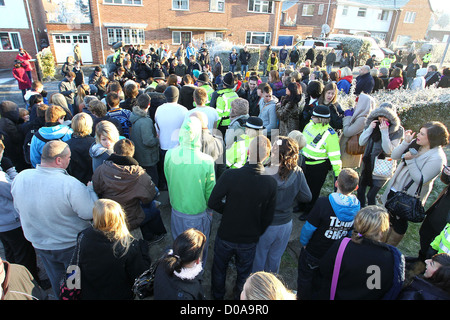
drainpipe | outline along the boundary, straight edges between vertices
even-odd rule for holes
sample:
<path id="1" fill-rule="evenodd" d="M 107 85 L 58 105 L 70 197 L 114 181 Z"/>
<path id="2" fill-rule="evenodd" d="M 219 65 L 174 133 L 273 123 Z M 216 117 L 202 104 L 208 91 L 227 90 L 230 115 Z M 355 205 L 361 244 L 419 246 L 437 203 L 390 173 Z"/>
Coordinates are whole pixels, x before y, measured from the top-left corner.
<path id="1" fill-rule="evenodd" d="M 103 42 L 102 29 L 101 17 L 100 13 L 99 4 L 98 0 L 96 2 L 97 6 L 97 10 L 99 19 L 99 27 L 100 39 L 101 43 L 102 57 L 103 65 L 107 64 L 106 63 L 105 61 L 104 50 Z"/>
<path id="2" fill-rule="evenodd" d="M 36 38 L 33 22 L 30 9 L 28 0 L 26 0 L 27 7 L 29 18 L 30 16 L 31 31 L 32 29 L 33 38 L 35 46 L 36 53 L 40 52 L 39 51 Z"/>

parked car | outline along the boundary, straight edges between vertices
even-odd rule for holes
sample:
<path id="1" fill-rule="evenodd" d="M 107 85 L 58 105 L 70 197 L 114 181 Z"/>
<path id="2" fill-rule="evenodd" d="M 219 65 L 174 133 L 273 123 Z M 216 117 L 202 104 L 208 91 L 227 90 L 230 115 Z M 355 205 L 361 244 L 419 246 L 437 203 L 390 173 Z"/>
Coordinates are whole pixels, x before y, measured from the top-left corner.
<path id="1" fill-rule="evenodd" d="M 353 38 L 365 40 L 369 41 L 371 43 L 371 47 L 370 56 L 375 55 L 376 57 L 376 61 L 380 62 L 380 61 L 384 59 L 385 55 L 378 45 L 375 39 L 371 37 L 361 36 L 352 35 L 338 34 L 331 34 L 330 36 L 329 34 L 329 39 L 334 39 L 336 40 L 348 38 Z"/>
<path id="2" fill-rule="evenodd" d="M 335 40 L 323 39 L 304 39 L 306 40 L 301 40 L 294 45 L 294 47 L 301 46 L 307 47 L 311 47 L 314 45 L 317 47 L 326 47 L 333 48 L 335 49 L 336 57 L 336 62 L 339 62 L 342 56 L 343 48 L 343 44 L 339 41 Z"/>

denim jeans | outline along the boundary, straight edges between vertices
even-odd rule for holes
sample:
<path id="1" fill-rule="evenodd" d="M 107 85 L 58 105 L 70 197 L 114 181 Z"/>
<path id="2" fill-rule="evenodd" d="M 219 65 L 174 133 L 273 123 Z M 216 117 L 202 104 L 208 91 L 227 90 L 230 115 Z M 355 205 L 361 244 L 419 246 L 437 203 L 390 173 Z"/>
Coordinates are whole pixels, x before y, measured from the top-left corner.
<path id="1" fill-rule="evenodd" d="M 246 76 L 246 74 L 248 71 L 248 65 L 241 65 L 241 73 L 244 80 L 245 80 Z"/>
<path id="2" fill-rule="evenodd" d="M 269 226 L 264 233 L 259 239 L 256 249 L 252 272 L 263 271 L 275 273 L 278 273 L 280 264 L 281 258 L 287 246 L 292 230 L 292 219 L 290 222 L 280 225 Z"/>
<path id="3" fill-rule="evenodd" d="M 234 65 L 230 64 L 230 70 L 229 71 L 233 73 L 235 72 L 236 65 Z"/>
<path id="4" fill-rule="evenodd" d="M 330 65 L 326 65 L 326 70 L 329 75 L 332 71 L 332 67 L 334 66 Z"/>
<path id="5" fill-rule="evenodd" d="M 59 291 L 60 283 L 67 269 L 71 262 L 76 246 L 60 250 L 47 250 L 35 249 L 37 254 L 41 259 L 44 265 L 45 270 L 49 278 L 54 293 L 56 298 L 59 299 Z"/>
<path id="6" fill-rule="evenodd" d="M 320 259 L 316 258 L 309 254 L 305 248 L 302 248 L 300 252 L 298 263 L 298 278 L 297 282 L 298 286 L 297 291 L 297 296 L 299 300 L 308 300 L 312 299 L 312 291 L 314 287 L 314 281 L 316 278 L 319 269 L 319 263 Z"/>
<path id="7" fill-rule="evenodd" d="M 251 272 L 257 243 L 236 243 L 223 240 L 217 235 L 215 241 L 214 252 L 214 256 L 211 276 L 212 292 L 213 298 L 217 300 L 223 300 L 226 292 L 226 277 L 228 265 L 233 256 L 235 257 L 235 263 L 237 275 L 235 286 L 233 290 L 235 299 L 239 301 L 240 294 L 243 288 L 245 282 Z"/>
<path id="8" fill-rule="evenodd" d="M 208 254 L 208 248 L 212 222 L 212 212 L 210 209 L 206 209 L 205 212 L 193 215 L 181 213 L 172 208 L 171 217 L 171 229 L 172 235 L 174 240 L 182 233 L 186 230 L 192 228 L 196 229 L 202 232 L 206 237 L 207 241 L 205 245 L 203 253 L 202 262 L 204 267 L 207 260 Z"/>

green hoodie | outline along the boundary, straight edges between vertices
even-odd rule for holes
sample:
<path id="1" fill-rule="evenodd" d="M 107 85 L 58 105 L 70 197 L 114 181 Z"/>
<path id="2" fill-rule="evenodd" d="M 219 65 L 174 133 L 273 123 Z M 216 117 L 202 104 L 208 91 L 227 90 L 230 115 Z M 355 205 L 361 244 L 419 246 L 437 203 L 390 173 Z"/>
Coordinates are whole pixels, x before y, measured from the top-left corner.
<path id="1" fill-rule="evenodd" d="M 180 128 L 179 137 L 180 146 L 167 150 L 164 163 L 164 169 L 168 187 L 172 208 L 181 213 L 195 215 L 203 212 L 207 209 L 207 205 L 210 195 L 215 184 L 214 161 L 212 157 L 202 152 L 201 151 L 201 140 L 202 127 L 200 122 L 197 118 L 191 117 L 187 117 Z"/>

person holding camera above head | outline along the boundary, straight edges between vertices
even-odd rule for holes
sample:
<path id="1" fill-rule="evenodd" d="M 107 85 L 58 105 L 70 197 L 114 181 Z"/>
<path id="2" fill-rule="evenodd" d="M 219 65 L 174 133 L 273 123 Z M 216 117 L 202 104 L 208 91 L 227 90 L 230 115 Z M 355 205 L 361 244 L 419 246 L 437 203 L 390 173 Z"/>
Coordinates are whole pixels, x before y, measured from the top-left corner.
<path id="1" fill-rule="evenodd" d="M 366 120 L 364 129 L 359 138 L 359 144 L 366 147 L 362 158 L 361 167 L 361 173 L 357 195 L 362 207 L 366 206 L 366 198 L 367 196 L 367 205 L 376 205 L 376 196 L 381 189 L 390 177 L 373 174 L 375 165 L 377 158 L 382 159 L 388 159 L 393 149 L 399 145 L 404 135 L 404 130 L 400 123 L 400 119 L 397 114 L 395 108 L 389 103 L 384 103 L 378 108 L 371 111 Z M 369 190 L 366 196 L 367 187 Z M 391 160 L 393 164 L 396 160 Z"/>
<path id="2" fill-rule="evenodd" d="M 414 196 L 421 183 L 423 184 L 419 196 L 423 206 L 424 205 L 432 189 L 435 180 L 440 173 L 447 160 L 443 149 L 449 142 L 449 133 L 447 128 L 441 122 L 431 121 L 422 126 L 417 134 L 411 130 L 406 130 L 404 141 L 392 151 L 391 157 L 395 160 L 401 160 L 393 176 L 389 181 L 382 197 L 383 204 L 394 195 L 396 191 L 401 191 L 408 187 L 406 191 L 408 195 Z M 408 220 L 399 217 L 394 213 L 390 213 L 391 229 L 386 242 L 396 246 L 402 239 L 408 228 Z M 416 139 L 413 138 L 417 135 Z"/>

